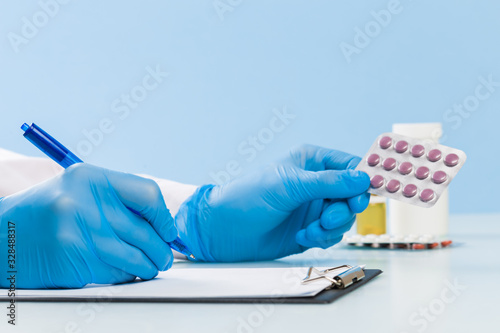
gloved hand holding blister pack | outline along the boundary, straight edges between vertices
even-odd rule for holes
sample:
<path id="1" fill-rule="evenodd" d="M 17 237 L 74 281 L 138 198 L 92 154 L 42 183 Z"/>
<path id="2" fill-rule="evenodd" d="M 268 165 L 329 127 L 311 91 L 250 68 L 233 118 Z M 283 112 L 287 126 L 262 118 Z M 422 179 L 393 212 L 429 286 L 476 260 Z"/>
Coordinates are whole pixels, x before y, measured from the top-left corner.
<path id="1" fill-rule="evenodd" d="M 369 200 L 368 189 L 371 181 L 366 173 L 354 170 L 361 158 L 338 151 L 312 146 L 303 146 L 293 150 L 287 158 L 254 174 L 243 177 L 222 185 L 208 185 L 200 187 L 181 207 L 175 218 L 175 222 L 181 239 L 186 243 L 198 260 L 227 262 L 275 259 L 301 252 L 313 247 L 327 248 L 341 241 L 343 234 L 350 229 L 355 220 L 355 214 L 361 212 L 367 207 Z"/>
<path id="2" fill-rule="evenodd" d="M 1 253 L 6 253 L 8 239 L 15 239 L 16 288 L 78 288 L 90 283 L 115 283 L 131 281 L 138 277 L 152 280 L 159 271 L 170 268 L 173 261 L 173 254 L 166 242 L 174 240 L 177 234 L 171 215 L 166 207 L 158 185 L 154 181 L 129 174 L 112 171 L 81 163 L 69 168 L 58 176 L 19 193 L 0 199 L 0 243 L 3 248 Z M 7 255 L 0 262 L 0 287 L 8 287 L 8 280 Z M 140 213 L 141 217 L 131 212 L 128 207 Z"/>

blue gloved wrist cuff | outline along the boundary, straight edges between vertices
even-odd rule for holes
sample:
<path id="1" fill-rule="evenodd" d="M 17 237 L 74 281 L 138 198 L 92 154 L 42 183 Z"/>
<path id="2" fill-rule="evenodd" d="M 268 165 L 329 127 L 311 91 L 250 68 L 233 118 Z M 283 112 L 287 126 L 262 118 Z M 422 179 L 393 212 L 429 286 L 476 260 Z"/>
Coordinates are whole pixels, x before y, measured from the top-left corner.
<path id="1" fill-rule="evenodd" d="M 191 250 L 197 261 L 216 261 L 208 252 L 208 248 L 207 244 L 203 244 L 202 238 L 200 232 L 203 227 L 200 217 L 203 213 L 203 210 L 207 209 L 206 205 L 207 201 L 207 197 L 215 185 L 210 184 L 199 187 L 192 196 L 187 199 L 181 206 L 175 217 L 175 224 L 181 239 L 187 246 Z"/>

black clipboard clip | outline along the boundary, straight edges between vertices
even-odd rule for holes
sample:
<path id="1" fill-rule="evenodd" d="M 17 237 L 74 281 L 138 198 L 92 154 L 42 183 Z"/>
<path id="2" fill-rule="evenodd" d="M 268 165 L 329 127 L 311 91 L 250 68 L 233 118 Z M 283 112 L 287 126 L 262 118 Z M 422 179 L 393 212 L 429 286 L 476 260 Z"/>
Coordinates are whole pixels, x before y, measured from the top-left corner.
<path id="1" fill-rule="evenodd" d="M 364 269 L 365 265 L 358 266 L 343 265 L 331 268 L 321 271 L 311 266 L 308 271 L 307 276 L 303 279 L 302 284 L 306 284 L 312 282 L 322 279 L 325 279 L 331 282 L 331 286 L 325 289 L 339 288 L 337 289 L 344 289 L 357 282 L 361 280 L 365 277 Z M 329 276 L 328 273 L 344 268 L 348 269 L 334 276 Z M 311 277 L 314 272 L 317 276 Z"/>

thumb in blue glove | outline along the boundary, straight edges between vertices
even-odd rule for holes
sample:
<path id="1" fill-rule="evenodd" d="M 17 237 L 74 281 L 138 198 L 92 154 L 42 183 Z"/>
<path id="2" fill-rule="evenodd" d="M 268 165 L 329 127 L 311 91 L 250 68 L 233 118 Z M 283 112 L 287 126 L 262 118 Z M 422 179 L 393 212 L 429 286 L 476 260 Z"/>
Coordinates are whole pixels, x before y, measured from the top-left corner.
<path id="1" fill-rule="evenodd" d="M 296 239 L 297 243 L 307 248 L 314 247 L 327 248 L 341 241 L 345 232 L 349 231 L 355 221 L 355 214 L 363 211 L 366 207 L 369 199 L 363 193 L 368 189 L 369 179 L 366 173 L 353 170 L 327 170 L 329 171 L 309 172 L 302 176 L 299 182 L 303 187 L 296 192 L 306 196 L 301 197 L 297 202 L 308 202 L 323 199 L 321 212 L 318 219 L 308 224 L 302 229 L 297 232 Z"/>

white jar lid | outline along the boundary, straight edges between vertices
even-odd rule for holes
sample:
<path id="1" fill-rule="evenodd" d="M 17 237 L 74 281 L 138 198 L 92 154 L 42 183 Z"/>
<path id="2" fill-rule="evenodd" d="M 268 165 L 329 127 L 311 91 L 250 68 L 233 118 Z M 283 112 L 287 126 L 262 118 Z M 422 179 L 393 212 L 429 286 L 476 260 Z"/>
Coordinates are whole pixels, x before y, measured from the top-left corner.
<path id="1" fill-rule="evenodd" d="M 435 142 L 438 142 L 443 133 L 442 128 L 442 124 L 438 122 L 434 123 L 401 123 L 393 124 L 392 129 L 394 133 L 411 137 L 419 139 L 429 139 Z"/>

